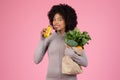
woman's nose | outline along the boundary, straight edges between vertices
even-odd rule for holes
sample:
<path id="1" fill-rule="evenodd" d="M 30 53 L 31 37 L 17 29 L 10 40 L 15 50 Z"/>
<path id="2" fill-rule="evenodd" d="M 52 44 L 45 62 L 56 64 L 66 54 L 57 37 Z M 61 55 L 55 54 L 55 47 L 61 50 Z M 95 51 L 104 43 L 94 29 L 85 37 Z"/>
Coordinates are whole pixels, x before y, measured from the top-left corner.
<path id="1" fill-rule="evenodd" d="M 56 20 L 55 19 L 54 24 L 57 24 L 60 23 Z"/>

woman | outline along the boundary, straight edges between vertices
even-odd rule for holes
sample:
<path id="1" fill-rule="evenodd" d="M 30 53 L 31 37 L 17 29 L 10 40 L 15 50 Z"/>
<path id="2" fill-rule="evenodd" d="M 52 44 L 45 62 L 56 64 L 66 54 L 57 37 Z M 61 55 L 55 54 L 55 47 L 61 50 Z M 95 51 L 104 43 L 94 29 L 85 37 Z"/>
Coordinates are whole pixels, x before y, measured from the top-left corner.
<path id="1" fill-rule="evenodd" d="M 41 39 L 35 52 L 34 57 L 34 62 L 37 64 L 39 64 L 43 58 L 43 57 L 48 49 L 49 62 L 48 69 L 47 73 L 46 80 L 77 80 L 77 75 L 68 75 L 62 74 L 62 58 L 64 54 L 64 53 L 69 55 L 69 56 L 79 64 L 82 66 L 86 67 L 88 64 L 87 58 L 84 51 L 83 52 L 83 56 L 79 56 L 76 54 L 74 52 L 71 48 L 67 48 L 65 47 L 65 43 L 64 39 L 67 31 L 72 30 L 76 27 L 77 23 L 77 16 L 75 10 L 73 8 L 66 4 L 60 4 L 58 5 L 54 5 L 48 13 L 48 17 L 50 22 L 50 25 L 52 25 L 54 30 L 55 30 L 55 32 L 51 34 L 48 38 L 44 38 L 43 34 L 45 33 L 46 29 L 45 27 L 41 32 L 40 36 L 40 40 Z"/>

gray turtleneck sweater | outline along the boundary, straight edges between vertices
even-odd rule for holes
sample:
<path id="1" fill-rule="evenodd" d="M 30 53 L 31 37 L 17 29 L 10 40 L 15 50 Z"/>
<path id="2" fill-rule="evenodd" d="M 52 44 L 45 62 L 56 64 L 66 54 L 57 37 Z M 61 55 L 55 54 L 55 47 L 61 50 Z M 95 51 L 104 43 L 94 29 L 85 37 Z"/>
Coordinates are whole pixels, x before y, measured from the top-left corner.
<path id="1" fill-rule="evenodd" d="M 42 35 L 40 35 L 40 42 L 39 42 L 36 50 L 34 54 L 34 62 L 35 64 L 39 64 L 42 60 L 47 50 L 48 50 L 48 53 L 49 61 L 47 73 L 46 80 L 77 80 L 77 76 L 75 75 L 68 75 L 62 74 L 62 58 L 65 52 L 65 54 L 67 54 L 74 60 L 79 64 L 82 66 L 86 67 L 88 65 L 88 61 L 84 50 L 82 56 L 79 56 L 76 54 L 74 52 L 71 48 L 65 48 L 65 40 L 64 42 L 65 34 L 66 34 L 65 32 L 62 36 L 59 32 L 55 32 L 47 38 L 42 37 Z"/>

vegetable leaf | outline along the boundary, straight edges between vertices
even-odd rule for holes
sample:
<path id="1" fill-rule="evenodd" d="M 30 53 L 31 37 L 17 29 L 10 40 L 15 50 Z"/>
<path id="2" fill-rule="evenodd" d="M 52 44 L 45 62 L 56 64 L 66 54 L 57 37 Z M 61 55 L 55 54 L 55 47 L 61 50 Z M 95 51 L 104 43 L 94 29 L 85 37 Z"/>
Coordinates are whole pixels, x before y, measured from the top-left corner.
<path id="1" fill-rule="evenodd" d="M 79 29 L 76 29 L 66 32 L 65 41 L 65 43 L 71 46 L 71 47 L 80 46 L 84 48 L 84 45 L 89 43 L 87 42 L 92 39 L 91 38 L 89 34 L 87 33 L 89 32 L 83 31 L 85 32 L 80 32 L 80 30 Z"/>

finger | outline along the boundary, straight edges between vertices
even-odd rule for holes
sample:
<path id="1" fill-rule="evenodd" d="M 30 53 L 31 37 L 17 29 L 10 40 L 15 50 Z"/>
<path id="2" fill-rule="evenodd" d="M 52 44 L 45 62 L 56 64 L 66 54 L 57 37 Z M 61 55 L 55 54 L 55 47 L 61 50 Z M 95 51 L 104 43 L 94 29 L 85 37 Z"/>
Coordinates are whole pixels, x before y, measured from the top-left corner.
<path id="1" fill-rule="evenodd" d="M 41 32 L 42 35 L 46 33 L 45 32 Z"/>
<path id="2" fill-rule="evenodd" d="M 51 32 L 50 35 L 52 34 Z"/>
<path id="3" fill-rule="evenodd" d="M 45 31 L 48 29 L 46 28 L 42 29 Z"/>

